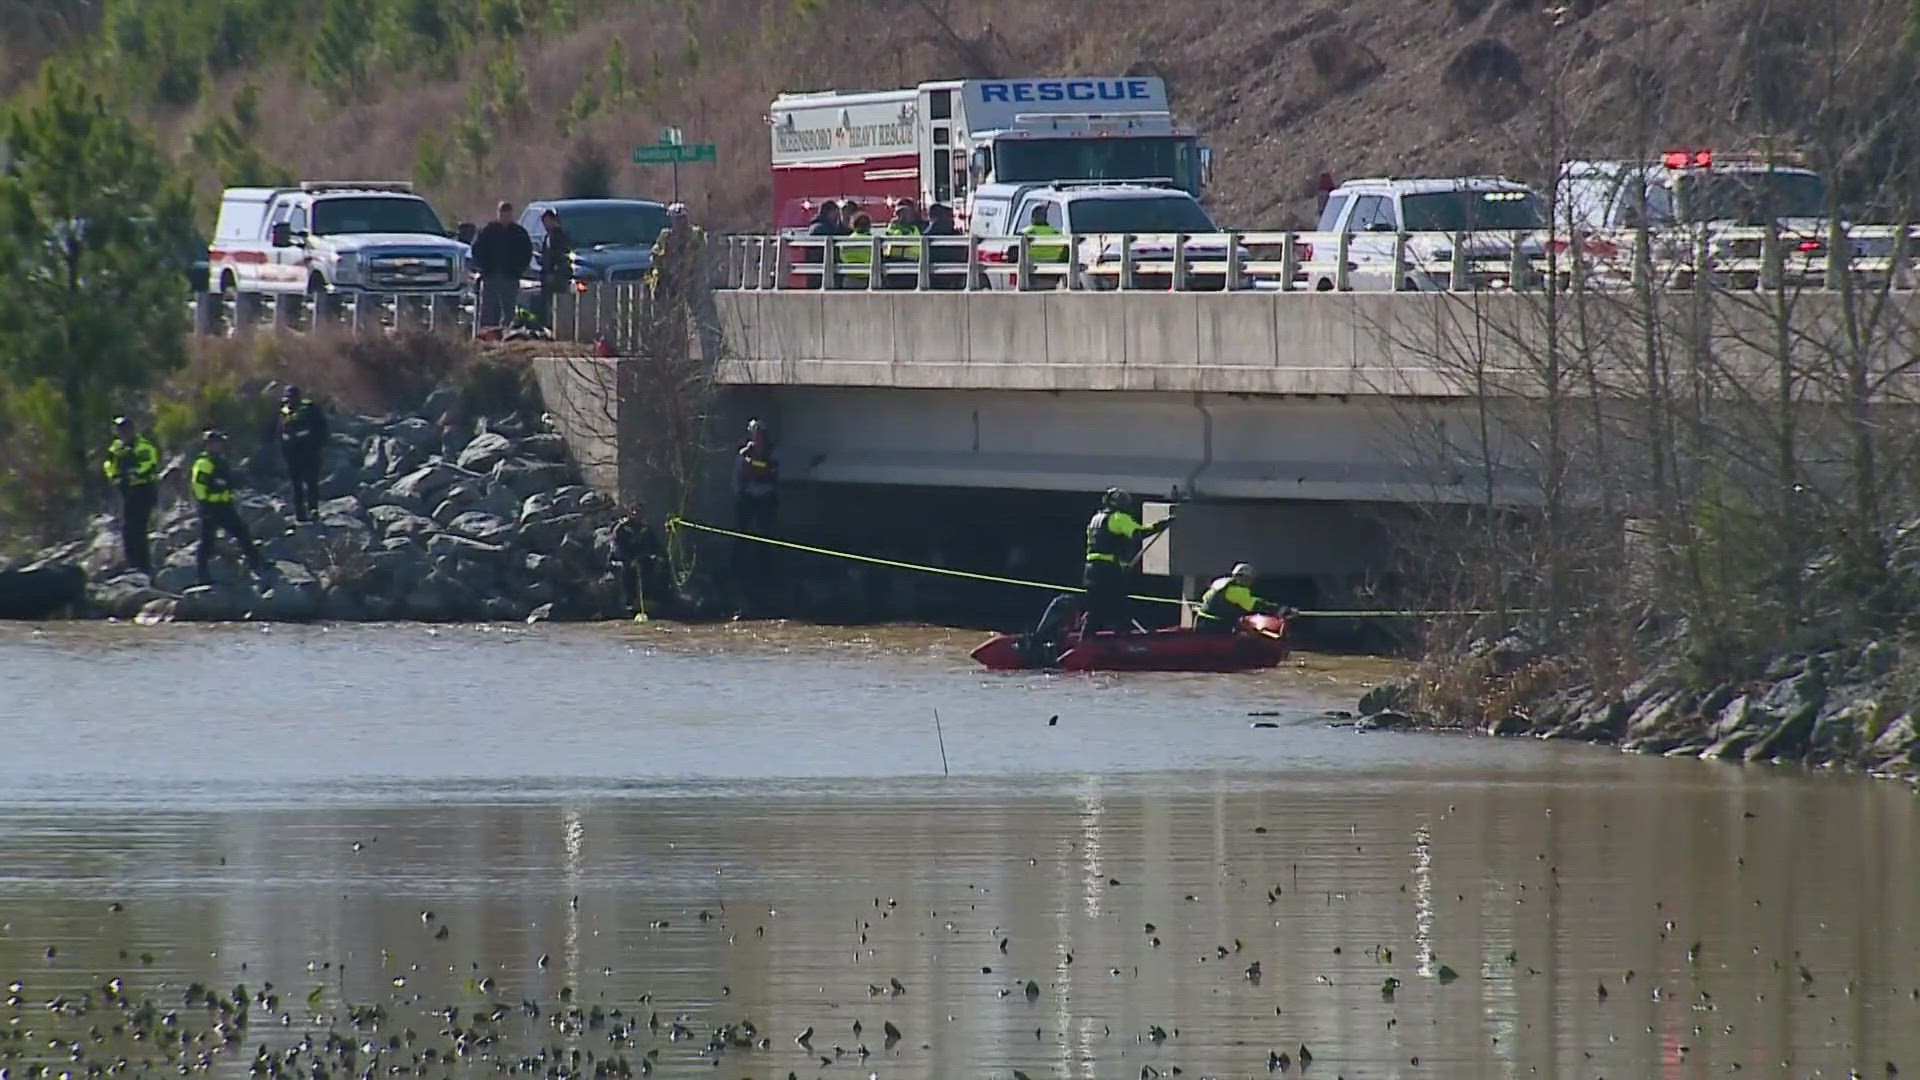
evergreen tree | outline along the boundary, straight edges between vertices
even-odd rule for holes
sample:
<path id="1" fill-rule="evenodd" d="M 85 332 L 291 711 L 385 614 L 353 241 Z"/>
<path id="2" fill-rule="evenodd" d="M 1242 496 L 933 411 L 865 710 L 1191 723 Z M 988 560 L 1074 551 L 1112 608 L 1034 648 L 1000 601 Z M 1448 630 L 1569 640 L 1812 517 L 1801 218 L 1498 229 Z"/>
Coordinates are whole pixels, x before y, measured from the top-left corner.
<path id="1" fill-rule="evenodd" d="M 0 265 L 6 269 L 0 291 L 0 378 L 15 387 L 32 388 L 58 401 L 57 445 L 43 448 L 69 471 L 76 491 L 97 480 L 89 460 L 119 397 L 149 386 L 183 361 L 187 292 L 177 258 L 192 236 L 189 192 L 169 176 L 154 144 L 128 117 L 112 108 L 88 82 L 55 63 L 44 64 L 38 86 L 9 111 L 4 136 L 14 155 L 0 182 Z"/>

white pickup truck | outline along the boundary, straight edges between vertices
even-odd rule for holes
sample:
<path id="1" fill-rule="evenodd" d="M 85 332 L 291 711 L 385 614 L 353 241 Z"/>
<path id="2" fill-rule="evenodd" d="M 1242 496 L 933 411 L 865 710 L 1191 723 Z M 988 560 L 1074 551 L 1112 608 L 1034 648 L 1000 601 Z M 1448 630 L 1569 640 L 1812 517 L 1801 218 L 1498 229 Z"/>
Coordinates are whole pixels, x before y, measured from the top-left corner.
<path id="1" fill-rule="evenodd" d="M 971 222 L 986 280 L 993 289 L 1017 288 L 1018 237 L 1039 212 L 1060 237 L 1030 244 L 1030 256 L 1039 267 L 1032 275 L 1037 287 L 1112 290 L 1121 285 L 1122 235 L 1133 235 L 1129 250 L 1135 265 L 1135 288 L 1166 290 L 1170 285 L 1175 239 L 1185 234 L 1186 288 L 1205 291 L 1232 287 L 1227 282 L 1227 244 L 1222 232 L 1190 193 L 1152 182 L 1078 182 L 986 184 L 975 190 Z M 1070 241 L 1075 246 L 1073 267 L 1066 267 L 1065 249 Z M 1077 276 L 1071 284 L 1064 276 L 1069 271 Z M 1252 258 L 1243 245 L 1241 260 Z"/>
<path id="2" fill-rule="evenodd" d="M 405 182 L 306 183 L 294 188 L 226 188 L 209 253 L 209 288 L 231 299 L 271 296 L 305 296 L 318 310 L 331 306 L 343 294 L 367 293 L 422 298 L 457 298 L 469 291 L 468 246 L 452 237 L 430 205 Z"/>

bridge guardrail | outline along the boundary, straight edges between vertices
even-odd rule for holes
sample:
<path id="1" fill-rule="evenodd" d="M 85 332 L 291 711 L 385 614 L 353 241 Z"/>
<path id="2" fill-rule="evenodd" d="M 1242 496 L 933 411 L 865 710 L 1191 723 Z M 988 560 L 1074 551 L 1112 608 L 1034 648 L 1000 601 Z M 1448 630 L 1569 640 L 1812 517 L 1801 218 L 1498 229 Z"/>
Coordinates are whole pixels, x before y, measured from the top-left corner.
<path id="1" fill-rule="evenodd" d="M 796 233 L 727 236 L 723 284 L 734 289 L 1001 291 L 1458 291 L 1569 288 L 1577 274 L 1592 288 L 1633 288 L 1645 274 L 1662 287 L 1690 289 L 1705 266 L 1711 286 L 1735 290 L 1769 289 L 1781 284 L 1834 288 L 1850 273 L 1861 284 L 1886 283 L 1903 290 L 1914 289 L 1914 254 L 1920 227 L 1856 226 L 1815 243 L 1759 227 L 1648 236 L 1647 250 L 1641 252 L 1638 232 L 1570 237 L 1542 232 L 1484 233 L 1341 233 L 1258 231 L 1200 234 L 1070 234 L 997 238 L 873 234 L 859 237 L 827 237 Z"/>

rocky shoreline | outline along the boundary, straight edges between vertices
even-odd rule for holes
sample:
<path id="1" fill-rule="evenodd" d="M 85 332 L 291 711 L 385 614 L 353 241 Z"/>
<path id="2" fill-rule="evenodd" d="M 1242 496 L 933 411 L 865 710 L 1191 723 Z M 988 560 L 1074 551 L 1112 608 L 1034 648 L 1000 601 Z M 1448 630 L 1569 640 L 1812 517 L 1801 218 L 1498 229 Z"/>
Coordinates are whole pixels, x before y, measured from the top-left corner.
<path id="1" fill-rule="evenodd" d="M 1633 652 L 1643 661 L 1639 677 L 1616 689 L 1581 679 L 1568 659 L 1517 634 L 1473 640 L 1458 657 L 1422 662 L 1423 672 L 1375 688 L 1362 697 L 1355 726 L 1362 730 L 1440 730 L 1579 741 L 1615 746 L 1627 752 L 1859 772 L 1920 783 L 1920 701 L 1915 698 L 1920 651 L 1883 641 L 1780 656 L 1758 678 L 1705 684 L 1686 662 L 1678 631 L 1642 635 Z M 1452 664 L 1452 677 L 1437 680 L 1431 673 Z"/>
<path id="2" fill-rule="evenodd" d="M 185 457 L 176 457 L 162 474 L 162 508 L 153 521 L 153 575 L 124 570 L 116 517 L 94 516 L 89 535 L 2 566 L 12 579 L 76 591 L 49 614 L 61 617 L 166 621 L 527 621 L 625 618 L 617 587 L 606 565 L 616 507 L 608 497 L 581 484 L 562 437 L 519 413 L 456 425 L 431 421 L 451 404 L 442 390 L 413 414 L 379 417 L 334 414 L 316 521 L 296 523 L 278 461 L 269 447 L 238 460 L 239 509 L 272 569 L 258 578 L 245 569 L 232 542 L 221 539 L 211 586 L 196 586 L 197 517 L 184 492 Z"/>

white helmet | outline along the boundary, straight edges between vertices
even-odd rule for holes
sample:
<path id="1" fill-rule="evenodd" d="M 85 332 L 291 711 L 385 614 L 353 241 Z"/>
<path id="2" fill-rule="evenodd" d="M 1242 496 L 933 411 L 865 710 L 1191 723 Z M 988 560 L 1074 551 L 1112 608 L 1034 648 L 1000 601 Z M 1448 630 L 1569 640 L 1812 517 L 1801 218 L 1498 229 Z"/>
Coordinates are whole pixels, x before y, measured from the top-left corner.
<path id="1" fill-rule="evenodd" d="M 1256 577 L 1254 569 L 1249 563 L 1242 562 L 1234 565 L 1231 572 L 1231 577 L 1242 584 L 1250 584 Z"/>

